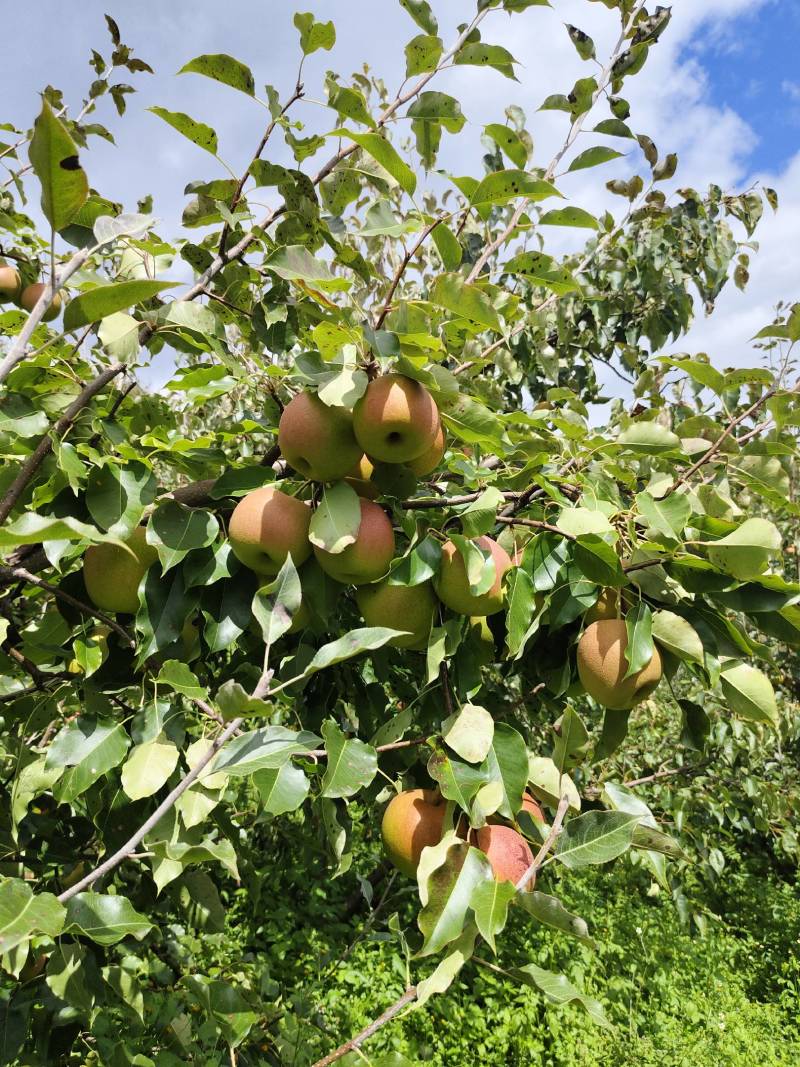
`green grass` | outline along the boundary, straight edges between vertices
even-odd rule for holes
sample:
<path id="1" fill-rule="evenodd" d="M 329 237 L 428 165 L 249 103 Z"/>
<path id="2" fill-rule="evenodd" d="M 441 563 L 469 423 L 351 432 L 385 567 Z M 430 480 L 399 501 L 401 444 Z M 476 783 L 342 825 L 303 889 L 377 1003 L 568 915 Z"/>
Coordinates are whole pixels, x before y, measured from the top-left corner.
<path id="1" fill-rule="evenodd" d="M 546 969 L 565 972 L 584 992 L 602 1001 L 614 1030 L 596 1028 L 579 1007 L 552 1007 L 537 992 L 469 963 L 448 992 L 386 1026 L 366 1044 L 363 1055 L 350 1054 L 342 1064 L 381 1063 L 381 1056 L 394 1051 L 416 1064 L 451 1067 L 476 1063 L 555 1067 L 629 1067 L 796 1067 L 800 1060 L 800 903 L 797 888 L 751 861 L 746 868 L 731 862 L 717 887 L 688 884 L 685 892 L 710 916 L 704 937 L 682 925 L 675 903 L 665 891 L 651 896 L 650 877 L 624 860 L 541 888 L 560 894 L 567 905 L 589 922 L 597 951 L 544 929 L 517 909 L 499 942 L 498 963 L 505 968 L 533 962 Z M 308 894 L 285 873 L 278 884 L 277 866 L 255 909 L 244 891 L 237 892 L 230 925 L 235 940 L 219 939 L 231 954 L 228 963 L 215 959 L 222 973 L 231 977 L 243 965 L 264 968 L 283 993 L 286 1010 L 282 1023 L 282 1062 L 303 1067 L 360 1030 L 403 992 L 406 972 L 386 920 L 395 911 L 407 922 L 414 908 L 410 883 L 398 878 L 378 921 L 353 945 L 365 915 L 348 924 L 338 920 L 351 879 L 319 884 Z M 244 959 L 235 948 L 247 942 Z"/>

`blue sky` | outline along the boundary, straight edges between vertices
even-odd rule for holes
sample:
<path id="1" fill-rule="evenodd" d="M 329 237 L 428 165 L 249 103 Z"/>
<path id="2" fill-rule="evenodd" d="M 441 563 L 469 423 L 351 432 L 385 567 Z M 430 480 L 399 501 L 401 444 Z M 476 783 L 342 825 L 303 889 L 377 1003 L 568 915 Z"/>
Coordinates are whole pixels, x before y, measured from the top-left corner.
<path id="1" fill-rule="evenodd" d="M 701 28 L 689 44 L 686 52 L 697 57 L 708 71 L 709 98 L 716 106 L 733 108 L 757 133 L 758 141 L 751 158 L 753 169 L 778 170 L 800 149 L 800 58 L 797 53 L 800 42 L 800 3 L 783 0 L 747 12 L 709 32 L 708 27 Z"/>
<path id="2" fill-rule="evenodd" d="M 27 127 L 38 110 L 38 91 L 48 82 L 61 87 L 75 112 L 91 75 L 87 63 L 90 47 L 109 50 L 103 11 L 118 18 L 125 39 L 157 72 L 131 78 L 139 91 L 128 99 L 128 113 L 120 122 L 106 99 L 96 115 L 114 131 L 117 147 L 95 139 L 84 161 L 96 189 L 132 210 L 140 196 L 152 191 L 164 236 L 178 236 L 186 182 L 225 175 L 217 163 L 146 110 L 152 104 L 185 111 L 217 128 L 223 157 L 238 172 L 246 165 L 263 128 L 263 112 L 246 97 L 195 75 L 175 76 L 182 63 L 203 52 L 229 52 L 252 66 L 259 88 L 268 80 L 285 93 L 293 86 L 299 54 L 291 15 L 299 8 L 336 22 L 336 48 L 310 57 L 303 75 L 309 99 L 293 112 L 311 128 L 331 129 L 331 113 L 310 101 L 324 97 L 323 79 L 328 68 L 347 76 L 366 59 L 393 91 L 402 79 L 404 44 L 419 31 L 396 0 L 229 0 L 224 6 L 196 0 L 83 0 L 75 5 L 42 0 L 38 4 L 16 5 L 4 14 L 0 58 L 5 88 L 2 119 Z M 747 342 L 771 317 L 775 301 L 800 299 L 800 64 L 795 53 L 800 34 L 800 0 L 673 0 L 673 22 L 642 73 L 625 86 L 634 106 L 634 129 L 653 135 L 662 153 L 677 150 L 682 163 L 674 184 L 702 187 L 713 180 L 729 191 L 740 191 L 759 179 L 778 188 L 783 205 L 776 219 L 769 212 L 758 235 L 761 250 L 753 262 L 749 292 L 726 291 L 713 319 L 699 318 L 682 350 L 707 351 L 718 366 L 757 364 Z M 519 82 L 508 81 L 495 72 L 460 67 L 437 78 L 437 87 L 460 98 L 469 123 L 458 137 L 445 136 L 441 164 L 455 174 L 478 173 L 482 124 L 504 121 L 504 109 L 510 102 L 524 107 L 536 144 L 534 164 L 546 163 L 565 136 L 565 116 L 558 112 L 536 113 L 546 94 L 569 90 L 575 79 L 588 73 L 569 44 L 563 23 L 574 23 L 594 36 L 600 57 L 607 55 L 618 33 L 616 15 L 600 4 L 577 0 L 552 0 L 552 9 L 535 7 L 511 19 L 496 10 L 484 20 L 483 39 L 507 46 L 520 61 Z M 592 210 L 620 210 L 620 200 L 605 193 L 604 186 L 616 166 L 624 176 L 641 164 L 633 154 L 601 172 L 585 170 L 558 182 L 571 201 Z M 444 40 L 449 43 L 470 4 L 463 0 L 432 0 Z M 275 140 L 269 158 L 286 162 L 285 150 Z M 571 230 L 558 237 L 565 242 L 582 236 Z M 20 44 L 35 40 L 35 50 Z"/>

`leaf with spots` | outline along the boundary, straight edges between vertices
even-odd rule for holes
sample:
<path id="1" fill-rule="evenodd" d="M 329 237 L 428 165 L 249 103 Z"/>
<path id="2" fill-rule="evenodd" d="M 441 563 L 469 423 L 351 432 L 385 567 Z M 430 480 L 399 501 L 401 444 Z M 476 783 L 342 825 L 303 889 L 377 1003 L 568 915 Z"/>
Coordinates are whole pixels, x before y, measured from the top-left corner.
<path id="1" fill-rule="evenodd" d="M 203 54 L 191 60 L 180 69 L 178 74 L 192 72 L 205 76 L 242 92 L 252 97 L 255 93 L 255 81 L 250 68 L 243 63 L 227 54 Z"/>
<path id="2" fill-rule="evenodd" d="M 152 106 L 148 110 L 159 117 L 168 124 L 197 146 L 215 156 L 217 155 L 218 147 L 217 135 L 213 128 L 195 120 L 185 113 L 179 112 L 174 112 L 159 106 Z"/>

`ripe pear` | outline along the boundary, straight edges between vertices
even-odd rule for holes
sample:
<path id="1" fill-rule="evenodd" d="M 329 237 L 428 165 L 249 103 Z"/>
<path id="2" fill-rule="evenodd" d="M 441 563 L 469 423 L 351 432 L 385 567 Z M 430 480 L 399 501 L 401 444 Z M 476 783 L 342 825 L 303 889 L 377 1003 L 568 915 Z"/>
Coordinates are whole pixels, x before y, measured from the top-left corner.
<path id="1" fill-rule="evenodd" d="M 440 420 L 437 406 L 428 390 L 418 382 L 398 374 L 386 374 L 370 382 L 363 397 L 356 403 L 353 414 L 353 427 L 360 446 L 369 456 L 382 462 L 404 464 L 421 457 L 433 447 L 440 428 Z"/>
<path id="2" fill-rule="evenodd" d="M 282 492 L 273 485 L 267 485 L 248 494 L 239 501 L 231 516 L 228 532 L 231 548 L 239 560 L 262 577 L 274 577 L 290 553 L 297 568 L 311 555 L 311 546 L 308 540 L 311 511 L 307 504 Z"/>
<path id="3" fill-rule="evenodd" d="M 610 587 L 602 590 L 594 606 L 587 611 L 584 617 L 585 624 L 589 625 L 594 622 L 605 620 L 617 620 L 620 616 L 620 595 L 619 590 Z"/>
<path id="4" fill-rule="evenodd" d="M 525 873 L 533 861 L 533 854 L 526 840 L 512 827 L 501 825 L 486 825 L 477 831 L 477 847 L 487 855 L 496 881 L 516 883 Z M 535 882 L 535 876 L 526 887 L 528 891 L 532 890 Z"/>
<path id="5" fill-rule="evenodd" d="M 374 466 L 366 455 L 362 455 L 360 460 L 346 475 L 345 480 L 359 496 L 374 500 L 380 495 L 380 488 L 371 480 L 374 470 Z"/>
<path id="6" fill-rule="evenodd" d="M 361 511 L 361 520 L 355 543 L 348 545 L 342 552 L 333 554 L 314 545 L 314 554 L 322 569 L 330 576 L 343 584 L 360 585 L 374 582 L 385 575 L 394 556 L 395 542 L 391 523 L 384 510 L 375 502 L 363 498 L 359 500 Z"/>
<path id="7" fill-rule="evenodd" d="M 423 848 L 437 844 L 442 836 L 446 804 L 435 790 L 413 789 L 396 795 L 387 806 L 382 819 L 381 834 L 385 851 L 392 864 L 409 877 L 414 878 Z"/>
<path id="8" fill-rule="evenodd" d="M 135 614 L 139 607 L 138 588 L 142 578 L 148 569 L 158 558 L 157 549 L 146 542 L 146 529 L 140 526 L 136 528 L 125 543 L 126 549 L 111 543 L 103 543 L 90 546 L 84 555 L 83 576 L 87 593 L 94 604 L 103 611 Z"/>
<path id="9" fill-rule="evenodd" d="M 586 629 L 579 642 L 577 652 L 578 673 L 584 689 L 600 704 L 613 710 L 627 710 L 644 700 L 656 689 L 662 677 L 662 660 L 656 645 L 649 663 L 636 674 L 625 678 L 629 666 L 624 656 L 628 641 L 626 625 L 622 619 L 607 619 L 593 623 Z"/>
<path id="10" fill-rule="evenodd" d="M 433 443 L 429 449 L 417 458 L 408 462 L 407 465 L 419 478 L 428 475 L 438 467 L 444 454 L 446 446 L 446 437 L 444 428 L 440 425 Z"/>
<path id="11" fill-rule="evenodd" d="M 4 264 L 0 264 L 0 303 L 13 302 L 18 302 L 21 291 L 21 277 L 18 271 L 14 267 Z"/>
<path id="12" fill-rule="evenodd" d="M 436 611 L 437 601 L 429 581 L 415 586 L 394 586 L 385 581 L 377 584 L 361 585 L 355 594 L 358 607 L 367 626 L 380 626 L 409 631 L 408 635 L 392 639 L 388 644 L 397 648 L 426 650 Z"/>
<path id="13" fill-rule="evenodd" d="M 490 553 L 495 565 L 495 579 L 489 591 L 479 596 L 471 593 L 465 565 L 463 558 L 453 542 L 449 541 L 443 545 L 440 570 L 436 580 L 436 592 L 444 604 L 456 613 L 468 616 L 489 616 L 502 610 L 504 598 L 503 587 L 503 577 L 512 564 L 508 553 L 490 537 L 482 536 L 475 541 L 481 548 Z"/>
<path id="14" fill-rule="evenodd" d="M 20 298 L 20 303 L 23 308 L 30 312 L 38 302 L 46 287 L 44 283 L 34 283 L 25 287 L 22 291 Z M 61 292 L 57 292 L 54 296 L 51 303 L 42 316 L 42 321 L 47 322 L 54 320 L 60 314 L 62 302 Z"/>
<path id="15" fill-rule="evenodd" d="M 302 392 L 294 397 L 284 409 L 279 423 L 278 444 L 285 461 L 303 477 L 314 481 L 329 482 L 342 479 L 360 462 L 363 452 L 354 435 L 352 415 L 344 408 L 327 406 L 314 393 Z"/>

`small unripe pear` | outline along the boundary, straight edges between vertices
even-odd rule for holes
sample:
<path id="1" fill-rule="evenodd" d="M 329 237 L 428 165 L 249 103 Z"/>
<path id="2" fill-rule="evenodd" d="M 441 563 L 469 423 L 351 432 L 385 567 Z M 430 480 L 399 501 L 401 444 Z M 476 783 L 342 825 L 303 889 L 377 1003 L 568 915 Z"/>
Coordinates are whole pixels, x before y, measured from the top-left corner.
<path id="1" fill-rule="evenodd" d="M 28 312 L 32 311 L 46 289 L 46 285 L 42 283 L 33 283 L 23 288 L 20 298 L 20 304 Z M 57 292 L 53 297 L 52 301 L 42 316 L 42 321 L 47 322 L 54 320 L 60 314 L 62 302 L 61 293 Z"/>
<path id="2" fill-rule="evenodd" d="M 158 558 L 157 549 L 146 542 L 146 532 L 144 527 L 137 527 L 125 543 L 126 548 L 107 542 L 90 546 L 84 555 L 83 576 L 86 589 L 92 602 L 103 611 L 135 614 L 139 607 L 138 588 L 141 580 L 148 569 Z"/>
<path id="3" fill-rule="evenodd" d="M 375 582 L 385 575 L 394 556 L 395 542 L 391 523 L 384 510 L 374 501 L 360 498 L 361 520 L 355 542 L 345 547 L 341 553 L 331 553 L 314 545 L 314 553 L 321 568 L 330 576 L 343 584 L 360 585 Z"/>
<path id="4" fill-rule="evenodd" d="M 418 382 L 398 374 L 386 374 L 370 382 L 363 397 L 356 403 L 353 414 L 353 427 L 358 443 L 367 455 L 382 462 L 406 464 L 420 457 L 433 447 L 440 425 L 439 411 L 429 391 Z"/>
<path id="5" fill-rule="evenodd" d="M 613 710 L 627 710 L 644 700 L 657 688 L 662 676 L 662 659 L 656 645 L 649 663 L 637 673 L 626 678 L 628 663 L 625 657 L 628 642 L 626 622 L 620 619 L 608 619 L 592 623 L 585 631 L 578 644 L 577 655 L 578 673 L 584 688 L 598 703 Z"/>
<path id="6" fill-rule="evenodd" d="M 356 593 L 357 604 L 367 626 L 381 626 L 409 632 L 406 636 L 395 638 L 388 642 L 392 647 L 419 650 L 426 650 L 436 610 L 437 601 L 429 581 L 416 586 L 394 586 L 385 581 L 380 583 L 360 586 Z"/>
<path id="7" fill-rule="evenodd" d="M 14 267 L 4 264 L 0 266 L 0 303 L 15 302 L 19 300 L 21 289 L 21 277 L 18 271 Z"/>
<path id="8" fill-rule="evenodd" d="M 364 452 L 354 437 L 352 415 L 342 407 L 327 406 L 317 395 L 309 392 L 301 392 L 295 396 L 285 408 L 279 422 L 278 443 L 285 461 L 304 478 L 322 482 L 337 481 L 345 477 L 360 460 Z"/>
<path id="9" fill-rule="evenodd" d="M 239 560 L 262 577 L 275 577 L 289 554 L 297 568 L 311 555 L 311 546 L 308 540 L 311 510 L 304 502 L 282 492 L 273 485 L 267 485 L 251 492 L 239 501 L 230 519 L 228 531 L 231 548 Z"/>
<path id="10" fill-rule="evenodd" d="M 503 578 L 511 563 L 508 553 L 490 537 L 482 536 L 475 541 L 483 550 L 489 552 L 495 564 L 495 580 L 486 593 L 479 595 L 471 593 L 464 559 L 452 540 L 443 545 L 440 571 L 435 582 L 437 594 L 444 604 L 456 613 L 468 616 L 489 616 L 502 610 L 504 601 Z"/>
<path id="11" fill-rule="evenodd" d="M 446 805 L 436 790 L 416 789 L 397 794 L 389 803 L 382 818 L 381 835 L 387 856 L 394 866 L 409 877 L 414 878 L 422 851 L 425 847 L 437 844 L 442 837 L 443 823 Z"/>

